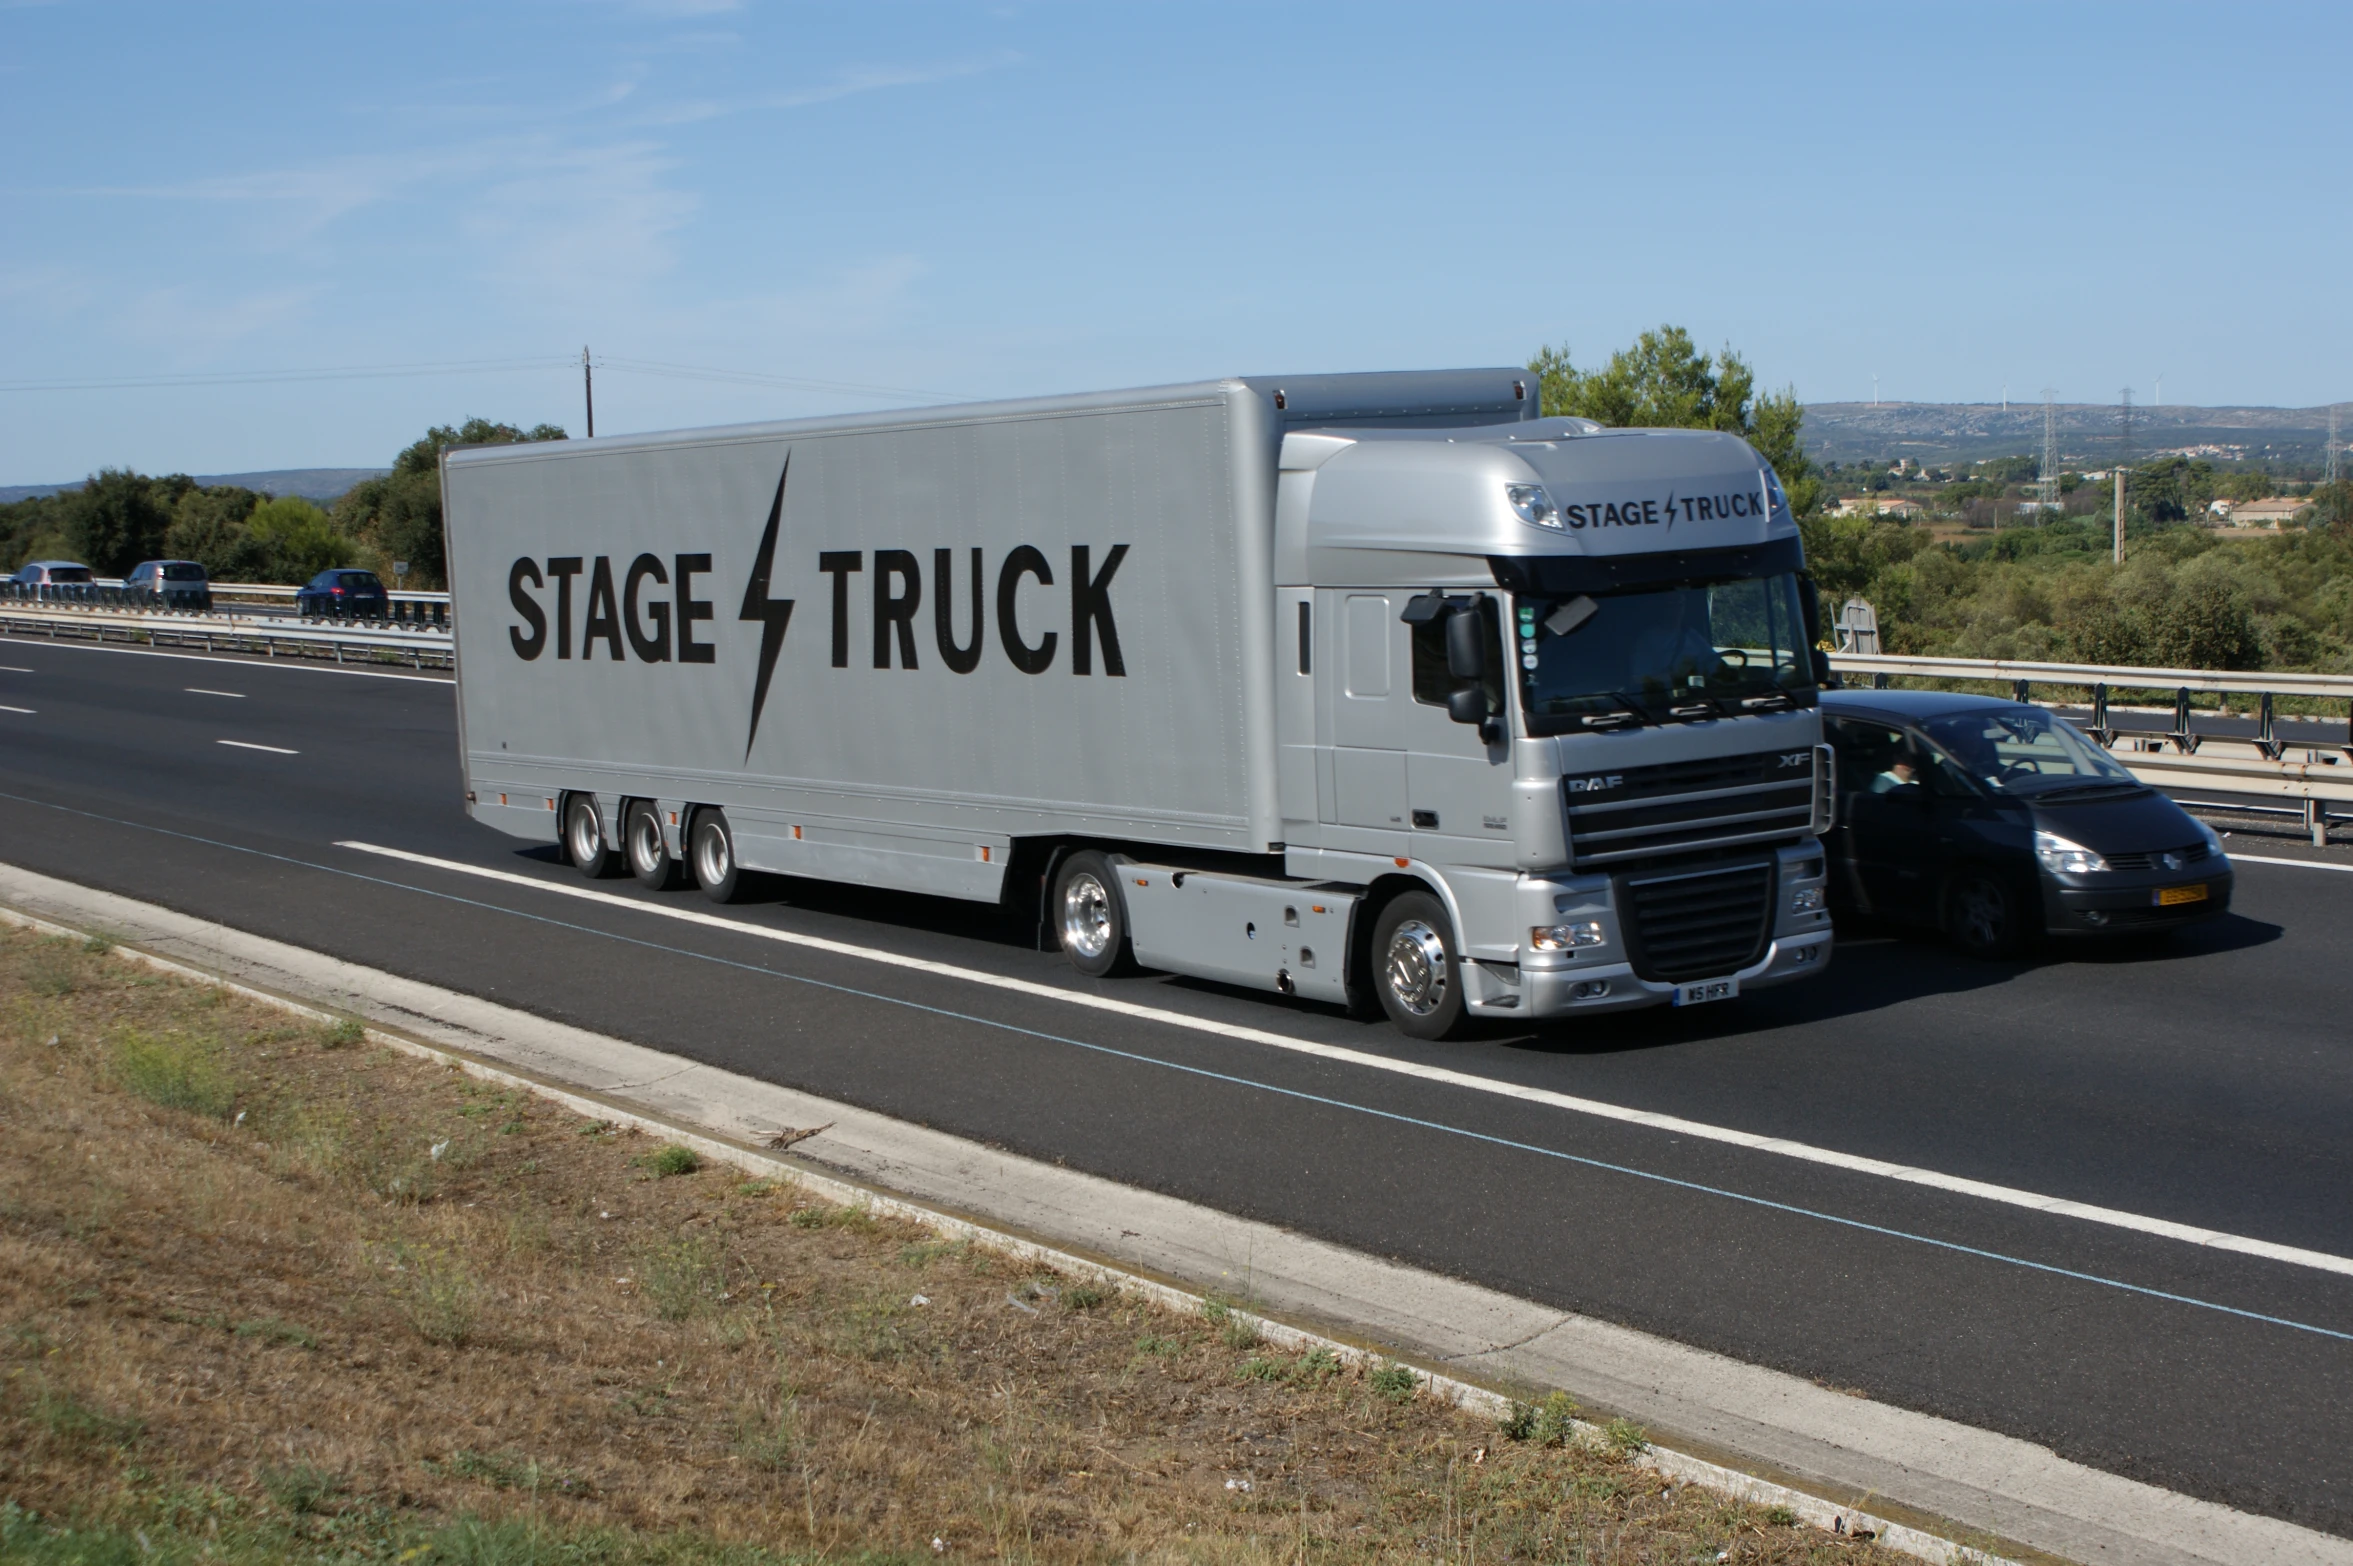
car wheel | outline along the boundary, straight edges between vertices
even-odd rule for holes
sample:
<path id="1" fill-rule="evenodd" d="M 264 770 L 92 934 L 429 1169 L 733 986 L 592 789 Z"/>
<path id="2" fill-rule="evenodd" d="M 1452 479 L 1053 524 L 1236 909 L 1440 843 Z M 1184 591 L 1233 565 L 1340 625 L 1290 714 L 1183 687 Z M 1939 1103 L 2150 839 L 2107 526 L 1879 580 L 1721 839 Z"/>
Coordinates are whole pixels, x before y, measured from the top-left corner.
<path id="1" fill-rule="evenodd" d="M 1985 960 L 2012 957 L 2022 949 L 2026 933 L 2024 912 L 2018 893 L 2005 879 L 1987 870 L 1965 870 L 1953 880 L 1947 894 L 1945 923 L 1949 938 L 1965 953 Z"/>
<path id="2" fill-rule="evenodd" d="M 1437 897 L 1425 892 L 1407 892 L 1385 905 L 1375 924 L 1370 952 L 1372 987 L 1384 1011 L 1399 1031 L 1412 1038 L 1436 1042 L 1459 1034 L 1467 1018 L 1458 951 L 1448 915 Z"/>
<path id="3" fill-rule="evenodd" d="M 652 890 L 665 891 L 677 887 L 683 876 L 682 868 L 669 852 L 660 812 L 651 801 L 637 800 L 630 803 L 624 815 L 623 840 L 630 870 L 639 882 Z"/>
<path id="4" fill-rule="evenodd" d="M 583 794 L 567 795 L 564 811 L 563 847 L 570 862 L 590 879 L 602 879 L 618 874 L 621 869 L 621 857 L 607 838 L 594 796 Z"/>
<path id="5" fill-rule="evenodd" d="M 1118 877 L 1107 856 L 1094 850 L 1071 853 L 1058 867 L 1050 894 L 1049 917 L 1060 947 L 1074 968 L 1094 978 L 1130 972 L 1135 969 L 1128 925 Z"/>
<path id="6" fill-rule="evenodd" d="M 745 877 L 733 851 L 732 832 L 722 810 L 708 806 L 692 815 L 689 838 L 689 862 L 695 881 L 707 898 L 721 904 L 736 903 L 746 895 Z"/>

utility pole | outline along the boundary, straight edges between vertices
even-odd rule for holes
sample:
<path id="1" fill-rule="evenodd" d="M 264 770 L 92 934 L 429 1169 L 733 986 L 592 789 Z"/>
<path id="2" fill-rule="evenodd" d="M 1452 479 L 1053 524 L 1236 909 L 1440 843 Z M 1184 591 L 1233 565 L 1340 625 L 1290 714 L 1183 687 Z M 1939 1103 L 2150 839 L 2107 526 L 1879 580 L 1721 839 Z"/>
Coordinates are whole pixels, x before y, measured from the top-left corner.
<path id="1" fill-rule="evenodd" d="M 2058 461 L 2055 414 L 2055 388 L 2047 386 L 2043 389 L 2044 407 L 2044 426 L 2040 482 L 2038 486 L 2038 524 L 2059 509 L 2061 484 Z"/>
<path id="2" fill-rule="evenodd" d="M 593 400 L 593 388 L 591 362 L 589 348 L 584 344 L 581 359 L 586 419 L 586 436 L 591 439 L 595 437 Z"/>
<path id="3" fill-rule="evenodd" d="M 2132 391 L 2128 386 L 2121 389 L 2120 397 L 2118 445 L 2114 484 L 2113 561 L 2120 566 L 2124 561 L 2125 516 L 2127 483 L 2126 472 L 2131 450 Z"/>

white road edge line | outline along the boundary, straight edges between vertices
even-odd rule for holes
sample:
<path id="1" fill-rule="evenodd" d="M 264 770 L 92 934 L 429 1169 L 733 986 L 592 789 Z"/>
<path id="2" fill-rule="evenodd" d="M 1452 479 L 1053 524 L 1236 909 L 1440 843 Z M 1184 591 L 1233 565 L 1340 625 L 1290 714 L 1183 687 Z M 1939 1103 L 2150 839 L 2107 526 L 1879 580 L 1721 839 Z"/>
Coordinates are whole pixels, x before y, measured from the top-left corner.
<path id="1" fill-rule="evenodd" d="M 286 755 L 294 755 L 301 754 L 298 750 L 250 742 L 246 742 L 227 739 L 221 739 L 216 741 L 220 745 Z"/>
<path id="2" fill-rule="evenodd" d="M 2353 1258 L 2217 1231 L 1796 1142 L 1332 1045 L 877 949 L 769 927 L 687 908 L 643 902 L 609 893 L 358 841 L 339 841 L 340 848 L 866 961 L 1276 1049 L 1788 1158 L 2177 1241 L 2353 1277 Z"/>
<path id="3" fill-rule="evenodd" d="M 188 687 L 183 689 L 188 693 L 205 694 L 236 699 L 245 699 L 245 693 L 236 693 L 206 688 Z"/>
<path id="4" fill-rule="evenodd" d="M 2353 865 L 2287 858 L 2232 853 L 2227 856 L 2234 862 L 2244 862 L 2341 872 L 2353 874 Z"/>
<path id="5" fill-rule="evenodd" d="M 28 715 L 35 715 L 37 710 L 14 706 L 0 705 L 0 711 Z"/>
<path id="6" fill-rule="evenodd" d="M 0 672 L 34 673 L 38 671 L 29 667 L 0 665 Z"/>

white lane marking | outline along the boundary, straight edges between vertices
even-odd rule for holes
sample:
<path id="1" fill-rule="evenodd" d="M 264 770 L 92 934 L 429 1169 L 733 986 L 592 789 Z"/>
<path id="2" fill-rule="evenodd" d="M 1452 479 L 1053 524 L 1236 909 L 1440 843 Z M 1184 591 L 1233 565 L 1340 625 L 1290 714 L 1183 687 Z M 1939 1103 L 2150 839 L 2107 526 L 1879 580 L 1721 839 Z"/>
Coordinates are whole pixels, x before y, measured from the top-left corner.
<path id="1" fill-rule="evenodd" d="M 205 694 L 236 699 L 245 699 L 245 693 L 239 693 L 195 687 L 186 687 L 185 692 L 197 694 Z"/>
<path id="2" fill-rule="evenodd" d="M 2244 862 L 2353 873 L 2353 865 L 2288 858 L 2248 855 L 2233 852 L 2227 855 L 2232 862 Z"/>
<path id="3" fill-rule="evenodd" d="M 337 847 L 778 942 L 1375 1070 L 1733 1146 L 2178 1241 L 2353 1276 L 2353 1259 L 2074 1201 L 1772 1137 L 1298 1038 L 811 935 L 775 929 L 690 908 L 671 906 L 357 841 L 340 841 Z"/>
<path id="4" fill-rule="evenodd" d="M 29 667 L 0 665 L 0 672 L 32 673 L 37 671 Z"/>
<path id="5" fill-rule="evenodd" d="M 0 705 L 0 711 L 28 715 L 34 715 L 37 710 L 13 706 Z"/>
<path id="6" fill-rule="evenodd" d="M 447 675 L 404 674 L 329 664 L 241 657 L 225 654 L 175 653 L 149 649 L 85 643 L 59 642 L 43 646 L 45 651 L 95 651 L 136 656 L 234 664 L 240 667 L 363 677 L 452 686 L 455 680 Z"/>
<path id="7" fill-rule="evenodd" d="M 285 755 L 295 755 L 301 753 L 297 750 L 262 744 L 225 739 L 221 739 L 215 742 L 221 745 Z"/>

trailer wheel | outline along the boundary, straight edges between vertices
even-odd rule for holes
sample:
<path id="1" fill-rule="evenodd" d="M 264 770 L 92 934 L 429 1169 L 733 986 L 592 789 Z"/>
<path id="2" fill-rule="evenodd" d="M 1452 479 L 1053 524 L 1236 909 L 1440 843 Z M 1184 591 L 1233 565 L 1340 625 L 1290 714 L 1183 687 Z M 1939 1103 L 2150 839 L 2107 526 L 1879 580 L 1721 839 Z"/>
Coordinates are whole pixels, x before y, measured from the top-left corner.
<path id="1" fill-rule="evenodd" d="M 1127 923 L 1117 875 L 1104 854 L 1090 849 L 1068 855 L 1059 866 L 1050 896 L 1049 917 L 1060 947 L 1074 967 L 1088 976 L 1100 977 L 1134 970 Z"/>
<path id="2" fill-rule="evenodd" d="M 669 853 L 659 810 L 650 800 L 636 800 L 629 803 L 624 816 L 623 839 L 630 870 L 641 884 L 654 891 L 665 891 L 676 887 L 682 878 L 681 867 Z"/>
<path id="3" fill-rule="evenodd" d="M 566 797 L 564 820 L 564 847 L 569 861 L 589 879 L 602 879 L 618 874 L 621 868 L 621 856 L 607 839 L 598 807 L 592 794 L 573 794 Z"/>
<path id="4" fill-rule="evenodd" d="M 731 831 L 721 810 L 711 807 L 697 811 L 692 818 L 690 833 L 690 855 L 694 878 L 706 897 L 720 904 L 736 902 L 743 894 L 743 874 L 734 854 Z"/>
<path id="5" fill-rule="evenodd" d="M 1452 1037 L 1462 1029 L 1466 1016 L 1459 956 L 1447 913 L 1437 898 L 1426 892 L 1405 892 L 1387 903 L 1376 920 L 1371 947 L 1371 985 L 1392 1023 L 1410 1038 L 1434 1041 Z"/>

